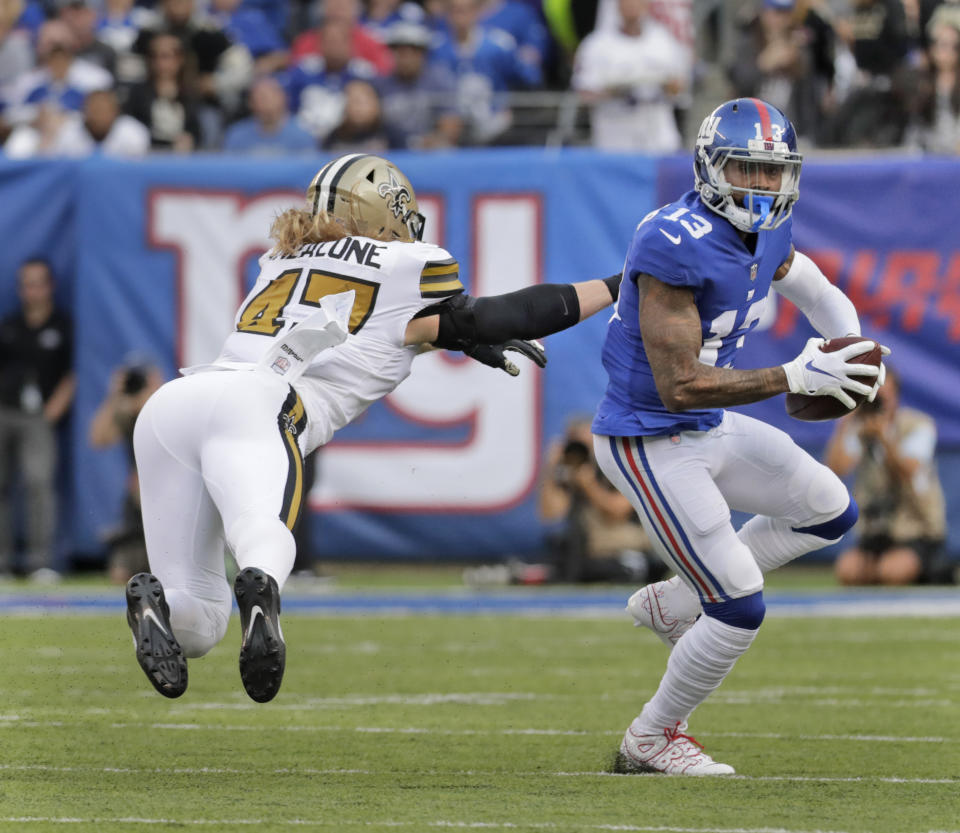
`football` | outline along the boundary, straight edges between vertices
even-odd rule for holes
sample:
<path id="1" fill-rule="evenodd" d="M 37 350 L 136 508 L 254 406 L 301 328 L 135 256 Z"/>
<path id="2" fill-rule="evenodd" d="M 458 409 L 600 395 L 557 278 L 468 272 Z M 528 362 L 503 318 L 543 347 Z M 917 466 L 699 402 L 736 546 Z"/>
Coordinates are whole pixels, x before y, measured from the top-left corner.
<path id="1" fill-rule="evenodd" d="M 836 419 L 852 412 L 839 400 L 832 396 L 814 396 L 797 393 L 787 393 L 785 404 L 787 414 L 798 420 L 812 422 Z M 854 343 L 864 342 L 864 353 L 849 359 L 848 364 L 867 364 L 879 367 L 882 359 L 880 344 L 857 335 L 827 340 L 820 348 L 825 352 L 833 352 Z M 868 396 L 847 391 L 858 407 L 866 400 Z M 855 376 L 854 379 L 871 386 L 875 381 L 874 377 Z"/>

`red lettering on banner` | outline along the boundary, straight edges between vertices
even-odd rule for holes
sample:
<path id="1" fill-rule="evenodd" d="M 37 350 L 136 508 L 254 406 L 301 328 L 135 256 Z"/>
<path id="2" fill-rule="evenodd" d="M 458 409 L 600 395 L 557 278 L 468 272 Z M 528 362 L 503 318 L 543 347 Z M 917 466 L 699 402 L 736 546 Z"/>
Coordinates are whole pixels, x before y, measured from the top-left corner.
<path id="1" fill-rule="evenodd" d="M 920 330 L 931 313 L 944 318 L 947 325 L 947 339 L 960 342 L 960 252 L 951 256 L 946 268 L 942 270 L 945 258 L 940 252 L 927 250 L 909 251 L 894 251 L 880 255 L 874 250 L 860 250 L 847 255 L 833 249 L 808 253 L 830 281 L 841 288 L 854 304 L 867 330 L 895 327 L 909 333 Z M 791 304 L 780 304 L 772 332 L 777 337 L 786 337 L 795 332 L 799 311 Z"/>
<path id="2" fill-rule="evenodd" d="M 939 253 L 931 251 L 896 251 L 888 256 L 875 297 L 877 304 L 888 312 L 901 303 L 904 307 L 901 319 L 902 330 L 909 332 L 918 330 L 922 325 L 924 316 L 930 302 L 937 294 L 937 277 L 941 260 Z"/>
<path id="3" fill-rule="evenodd" d="M 960 254 L 955 253 L 951 258 L 943 278 L 942 285 L 939 291 L 935 308 L 936 312 L 947 320 L 947 336 L 950 341 L 960 341 Z"/>
<path id="4" fill-rule="evenodd" d="M 924 320 L 936 302 L 944 300 L 944 289 L 939 278 L 941 255 L 933 251 L 895 251 L 888 254 L 881 267 L 875 288 L 870 288 L 871 279 L 876 271 L 877 256 L 875 252 L 861 251 L 856 254 L 845 291 L 863 319 L 868 319 L 874 327 L 888 329 L 893 322 L 906 332 L 918 331 L 923 325 Z M 899 321 L 894 322 L 893 315 L 900 309 Z"/>
<path id="5" fill-rule="evenodd" d="M 871 279 L 876 269 L 877 259 L 875 251 L 859 251 L 854 256 L 845 291 L 857 310 L 861 318 L 871 314 L 877 327 L 885 327 L 888 316 L 883 316 L 883 311 L 877 308 L 869 287 Z"/>

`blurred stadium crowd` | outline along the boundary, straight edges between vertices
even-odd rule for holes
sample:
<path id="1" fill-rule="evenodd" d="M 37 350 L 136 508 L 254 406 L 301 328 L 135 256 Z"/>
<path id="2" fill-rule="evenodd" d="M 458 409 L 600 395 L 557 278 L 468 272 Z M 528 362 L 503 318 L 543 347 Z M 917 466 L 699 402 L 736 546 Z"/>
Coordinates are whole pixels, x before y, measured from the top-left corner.
<path id="1" fill-rule="evenodd" d="M 807 148 L 902 147 L 936 153 L 955 153 L 960 147 L 960 0 L 421 0 L 0 0 L 0 138 L 6 157 L 211 151 L 285 154 L 318 150 L 334 152 L 486 145 L 578 145 L 666 154 L 687 146 L 700 114 L 731 95 L 759 96 L 790 114 Z"/>

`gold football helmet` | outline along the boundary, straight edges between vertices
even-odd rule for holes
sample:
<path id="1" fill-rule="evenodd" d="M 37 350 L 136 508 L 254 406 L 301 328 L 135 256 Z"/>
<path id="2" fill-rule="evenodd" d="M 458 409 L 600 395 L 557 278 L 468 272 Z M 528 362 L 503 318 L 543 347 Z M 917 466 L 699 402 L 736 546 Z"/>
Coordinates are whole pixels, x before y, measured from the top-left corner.
<path id="1" fill-rule="evenodd" d="M 425 217 L 419 212 L 414 189 L 406 176 L 388 160 L 369 154 L 348 154 L 331 161 L 318 172 L 307 189 L 307 209 L 314 215 L 324 215 L 343 224 L 352 233 L 386 239 L 410 241 L 422 239 Z"/>

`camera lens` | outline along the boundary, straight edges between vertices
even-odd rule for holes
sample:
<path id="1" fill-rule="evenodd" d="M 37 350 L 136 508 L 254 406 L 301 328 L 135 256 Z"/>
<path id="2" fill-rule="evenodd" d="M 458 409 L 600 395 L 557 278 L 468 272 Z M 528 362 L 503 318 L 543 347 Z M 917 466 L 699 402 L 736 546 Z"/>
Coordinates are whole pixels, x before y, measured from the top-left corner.
<path id="1" fill-rule="evenodd" d="M 124 378 L 123 385 L 123 393 L 130 395 L 140 392 L 145 387 L 147 379 L 146 372 L 141 368 L 130 368 L 127 372 Z"/>

